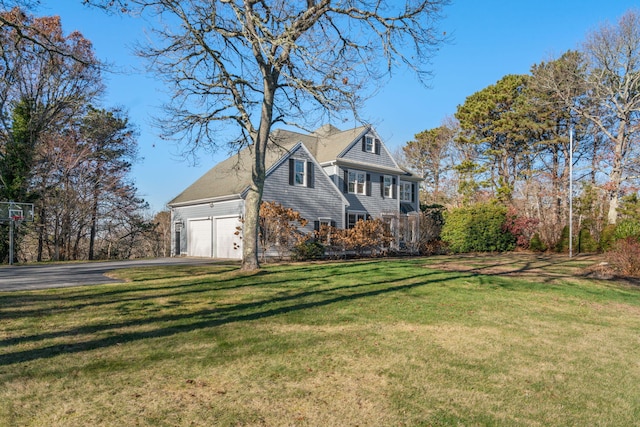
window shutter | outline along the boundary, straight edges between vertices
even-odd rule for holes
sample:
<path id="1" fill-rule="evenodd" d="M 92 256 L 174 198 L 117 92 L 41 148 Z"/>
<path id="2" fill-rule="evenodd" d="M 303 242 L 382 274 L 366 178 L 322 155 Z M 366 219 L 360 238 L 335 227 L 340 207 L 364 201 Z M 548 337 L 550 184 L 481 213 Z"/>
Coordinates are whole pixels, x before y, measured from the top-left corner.
<path id="1" fill-rule="evenodd" d="M 314 188 L 314 165 L 312 161 L 308 161 L 307 164 L 307 171 L 306 169 L 307 177 L 307 187 L 310 188 Z"/>
<path id="2" fill-rule="evenodd" d="M 415 202 L 416 184 L 414 183 L 412 183 L 412 200 L 411 198 L 412 203 Z"/>
<path id="3" fill-rule="evenodd" d="M 330 226 L 334 228 L 336 227 L 336 221 L 332 220 L 330 222 Z"/>
<path id="4" fill-rule="evenodd" d="M 294 159 L 290 158 L 289 161 L 289 185 L 294 185 L 294 177 L 295 173 L 294 168 Z"/>
<path id="5" fill-rule="evenodd" d="M 393 199 L 397 199 L 396 179 L 395 177 L 394 177 L 392 180 L 392 190 L 391 188 L 392 197 Z"/>
<path id="6" fill-rule="evenodd" d="M 379 139 L 375 139 L 374 148 L 374 150 L 375 154 L 379 155 L 381 150 L 381 143 Z"/>
<path id="7" fill-rule="evenodd" d="M 345 169 L 343 172 L 343 191 L 346 195 L 348 193 L 349 183 L 348 181 L 349 177 L 348 170 Z"/>
<path id="8" fill-rule="evenodd" d="M 381 196 L 383 199 L 385 198 L 384 177 L 382 174 L 380 177 L 380 182 Z"/>
<path id="9" fill-rule="evenodd" d="M 361 140 L 362 151 L 365 152 L 366 152 L 366 136 L 363 136 Z"/>
<path id="10" fill-rule="evenodd" d="M 370 174 L 366 174 L 365 192 L 367 196 L 371 196 L 371 178 Z"/>
<path id="11" fill-rule="evenodd" d="M 314 231 L 319 231 L 320 229 L 320 222 L 321 221 L 317 220 L 315 221 L 314 222 Z"/>

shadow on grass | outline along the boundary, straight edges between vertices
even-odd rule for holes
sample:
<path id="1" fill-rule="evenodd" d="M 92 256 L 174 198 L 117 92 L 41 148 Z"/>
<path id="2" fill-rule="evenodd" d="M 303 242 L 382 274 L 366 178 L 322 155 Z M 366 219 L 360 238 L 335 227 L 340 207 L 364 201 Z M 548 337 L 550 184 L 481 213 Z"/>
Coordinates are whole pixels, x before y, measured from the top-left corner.
<path id="1" fill-rule="evenodd" d="M 137 286 L 130 284 L 114 284 L 109 286 L 109 290 L 102 292 L 83 288 L 79 293 L 70 296 L 67 292 L 63 298 L 65 302 L 74 301 L 82 301 L 77 304 L 58 305 L 61 297 L 57 294 L 0 294 L 0 306 L 11 307 L 11 311 L 0 310 L 0 318 L 11 319 L 48 315 L 78 310 L 89 307 L 95 307 L 130 302 L 136 302 L 204 293 L 255 287 L 253 282 L 241 283 L 249 277 L 257 277 L 274 276 L 274 273 L 285 271 L 289 273 L 307 272 L 310 268 L 304 266 L 294 267 L 286 266 L 281 269 L 275 268 L 270 272 L 263 270 L 256 273 L 238 274 L 234 276 L 219 278 L 214 276 L 224 273 L 229 273 L 234 270 L 220 270 L 205 274 L 201 280 L 169 286 L 161 284 L 153 286 Z M 344 265 L 329 269 L 325 274 L 333 278 L 345 275 L 352 275 L 364 272 L 372 273 L 384 267 L 376 266 L 372 267 L 374 261 L 365 261 L 350 264 L 347 270 Z M 49 302 L 56 306 L 31 310 L 17 308 L 33 303 L 42 304 Z M 280 285 L 289 282 L 286 278 L 278 280 L 260 281 L 259 286 Z M 92 300 L 87 302 L 88 297 Z"/>
<path id="2" fill-rule="evenodd" d="M 73 354 L 141 340 L 157 338 L 238 322 L 244 322 L 276 316 L 292 312 L 327 306 L 338 303 L 408 290 L 436 283 L 441 283 L 473 275 L 463 273 L 449 276 L 443 278 L 440 272 L 429 271 L 420 269 L 419 274 L 407 275 L 397 278 L 402 284 L 393 285 L 396 281 L 390 274 L 388 280 L 310 290 L 272 297 L 261 300 L 186 313 L 156 316 L 122 322 L 87 326 L 60 331 L 2 340 L 0 344 L 5 347 L 21 343 L 76 336 L 82 334 L 93 334 L 125 328 L 158 325 L 154 329 L 134 332 L 121 332 L 107 337 L 78 342 L 63 343 L 30 350 L 17 351 L 0 354 L 0 365 L 4 366 L 53 357 L 64 354 Z M 258 286 L 270 285 L 262 282 Z M 282 283 L 282 279 L 274 283 Z"/>

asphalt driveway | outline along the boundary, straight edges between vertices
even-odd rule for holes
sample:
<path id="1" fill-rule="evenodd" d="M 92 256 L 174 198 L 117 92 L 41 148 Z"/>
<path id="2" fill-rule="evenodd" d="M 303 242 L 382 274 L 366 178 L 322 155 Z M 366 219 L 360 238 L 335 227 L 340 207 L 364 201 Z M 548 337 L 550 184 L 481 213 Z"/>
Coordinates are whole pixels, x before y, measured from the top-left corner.
<path id="1" fill-rule="evenodd" d="M 200 258 L 158 258 L 156 259 L 135 260 L 100 262 L 74 263 L 27 265 L 23 266 L 17 265 L 0 267 L 0 292 L 5 291 L 29 290 L 111 283 L 119 283 L 119 280 L 109 278 L 104 274 L 110 271 L 123 268 L 160 265 L 195 264 L 216 262 L 212 259 Z"/>

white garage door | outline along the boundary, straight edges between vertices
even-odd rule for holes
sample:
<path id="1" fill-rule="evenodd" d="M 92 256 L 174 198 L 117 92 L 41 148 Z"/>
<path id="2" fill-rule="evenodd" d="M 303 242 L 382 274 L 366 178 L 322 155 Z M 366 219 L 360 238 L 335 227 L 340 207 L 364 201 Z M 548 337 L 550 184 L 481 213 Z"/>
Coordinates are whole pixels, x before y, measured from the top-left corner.
<path id="1" fill-rule="evenodd" d="M 231 218 L 220 218 L 216 219 L 216 234 L 217 238 L 216 255 L 217 258 L 227 258 L 242 259 L 242 248 L 240 236 L 235 234 L 238 230 L 237 228 L 240 224 L 237 217 L 233 217 Z"/>
<path id="2" fill-rule="evenodd" d="M 189 221 L 188 234 L 188 255 L 196 257 L 212 257 L 212 223 L 211 219 L 202 219 L 200 220 L 193 220 Z"/>

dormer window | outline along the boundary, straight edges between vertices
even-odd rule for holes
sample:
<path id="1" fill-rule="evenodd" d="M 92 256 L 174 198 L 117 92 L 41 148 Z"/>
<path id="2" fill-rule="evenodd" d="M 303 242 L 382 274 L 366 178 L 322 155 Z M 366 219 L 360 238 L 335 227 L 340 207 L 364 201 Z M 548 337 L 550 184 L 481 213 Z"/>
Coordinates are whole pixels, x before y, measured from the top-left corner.
<path id="1" fill-rule="evenodd" d="M 362 139 L 362 151 L 375 154 L 380 154 L 380 146 L 381 144 L 379 140 L 369 135 L 365 135 Z"/>
<path id="2" fill-rule="evenodd" d="M 306 163 L 305 161 L 296 159 L 295 161 L 294 159 L 294 185 L 300 186 L 304 186 L 305 184 L 305 175 L 306 177 L 305 170 Z"/>
<path id="3" fill-rule="evenodd" d="M 372 153 L 376 152 L 375 151 L 375 143 L 374 138 L 370 136 L 366 136 L 365 139 L 365 151 Z"/>
<path id="4" fill-rule="evenodd" d="M 313 163 L 309 161 L 301 159 L 295 159 L 291 158 L 289 161 L 289 184 L 295 186 L 307 187 L 311 188 L 314 186 L 313 167 Z"/>

